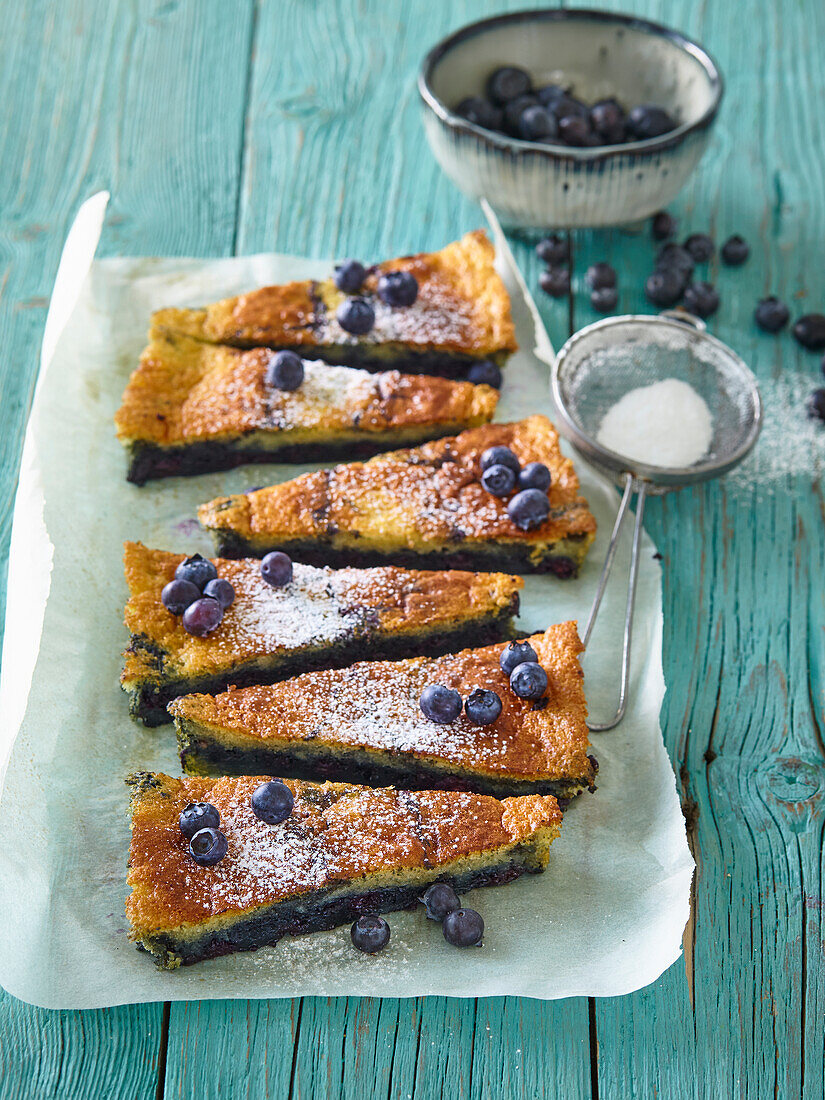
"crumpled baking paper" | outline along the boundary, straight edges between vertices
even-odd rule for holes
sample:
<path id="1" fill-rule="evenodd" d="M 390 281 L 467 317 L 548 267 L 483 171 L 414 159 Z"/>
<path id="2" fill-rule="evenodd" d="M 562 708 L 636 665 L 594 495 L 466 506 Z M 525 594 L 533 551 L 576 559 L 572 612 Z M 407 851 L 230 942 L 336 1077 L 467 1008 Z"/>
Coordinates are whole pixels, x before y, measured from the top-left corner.
<path id="1" fill-rule="evenodd" d="M 193 518 L 201 500 L 301 473 L 304 468 L 276 465 L 153 483 L 140 490 L 125 481 L 125 457 L 114 435 L 112 418 L 145 339 L 149 314 L 158 307 L 196 305 L 269 282 L 326 274 L 330 264 L 269 254 L 212 261 L 156 258 L 95 261 L 84 281 L 83 239 L 89 263 L 99 234 L 106 198 L 96 197 L 82 212 L 75 234 L 74 281 L 69 271 L 51 314 L 68 318 L 55 344 L 58 321 L 52 323 L 27 438 L 15 514 L 2 691 L 0 761 L 9 756 L 0 812 L 0 985 L 24 1000 L 49 1008 L 88 1008 L 143 1001 L 326 995 L 521 995 L 540 998 L 626 994 L 655 980 L 680 954 L 693 866 L 673 774 L 657 722 L 663 695 L 660 571 L 651 541 L 645 538 L 639 580 L 630 707 L 618 729 L 591 738 L 600 767 L 597 793 L 585 793 L 568 809 L 546 873 L 465 897 L 486 919 L 483 949 L 451 949 L 423 911 L 392 914 L 390 947 L 369 958 L 350 948 L 348 928 L 283 940 L 275 947 L 162 973 L 127 940 L 124 910 L 128 825 L 126 774 L 139 769 L 179 772 L 171 725 L 149 731 L 131 720 L 118 681 L 121 654 L 128 638 L 121 618 L 127 593 L 121 566 L 122 541 L 129 538 L 172 550 L 209 552 L 209 545 Z M 528 577 L 519 625 L 528 631 L 588 613 L 617 505 L 616 489 L 579 461 L 581 484 L 600 525 L 598 539 L 577 581 Z M 521 351 L 509 363 L 498 419 L 513 419 L 542 410 L 552 416 L 546 357 L 553 354 L 525 288 L 515 275 L 502 239 L 498 258 L 511 292 Z M 584 665 L 590 712 L 596 718 L 612 713 L 617 691 L 629 545 L 624 540 Z"/>

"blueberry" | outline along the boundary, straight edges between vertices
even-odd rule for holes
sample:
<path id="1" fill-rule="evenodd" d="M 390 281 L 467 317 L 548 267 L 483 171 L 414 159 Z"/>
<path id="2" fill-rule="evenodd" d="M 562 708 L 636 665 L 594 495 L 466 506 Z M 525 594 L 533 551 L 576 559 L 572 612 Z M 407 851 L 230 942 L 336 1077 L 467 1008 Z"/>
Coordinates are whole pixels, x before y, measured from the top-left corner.
<path id="1" fill-rule="evenodd" d="M 271 357 L 265 376 L 265 382 L 269 387 L 285 391 L 296 391 L 304 380 L 304 365 L 300 356 L 293 352 L 286 350 L 275 352 Z"/>
<path id="2" fill-rule="evenodd" d="M 580 115 L 562 115 L 558 121 L 558 135 L 567 144 L 576 147 L 585 147 L 590 145 L 593 135 L 588 118 Z"/>
<path id="3" fill-rule="evenodd" d="M 350 933 L 353 946 L 363 953 L 374 954 L 384 949 L 390 938 L 390 927 L 387 921 L 379 916 L 364 915 L 360 917 L 352 924 Z"/>
<path id="4" fill-rule="evenodd" d="M 811 393 L 806 402 L 806 408 L 809 418 L 825 421 L 825 388 L 818 388 Z"/>
<path id="5" fill-rule="evenodd" d="M 518 476 L 518 486 L 520 490 L 531 489 L 536 489 L 546 493 L 551 484 L 552 477 L 549 469 L 545 464 L 538 462 L 533 462 L 526 464 Z"/>
<path id="6" fill-rule="evenodd" d="M 496 464 L 485 469 L 481 477 L 481 483 L 484 489 L 492 495 L 499 497 L 506 497 L 512 493 L 516 484 L 516 475 L 511 468 L 502 464 Z"/>
<path id="7" fill-rule="evenodd" d="M 788 307 L 780 300 L 774 296 L 769 296 L 758 303 L 754 316 L 758 327 L 765 331 L 773 334 L 778 332 L 787 325 L 790 315 Z"/>
<path id="8" fill-rule="evenodd" d="M 333 282 L 337 289 L 347 294 L 356 294 L 362 287 L 366 274 L 366 268 L 360 261 L 353 259 L 345 259 L 335 266 L 333 277 Z"/>
<path id="9" fill-rule="evenodd" d="M 197 832 L 205 828 L 218 829 L 220 822 L 219 812 L 213 805 L 205 802 L 188 803 L 180 815 L 179 824 L 181 833 L 186 837 L 191 839 Z"/>
<path id="10" fill-rule="evenodd" d="M 702 318 L 707 318 L 716 312 L 719 306 L 719 295 L 714 286 L 707 282 L 694 282 L 687 287 L 684 293 L 684 306 L 690 312 Z"/>
<path id="11" fill-rule="evenodd" d="M 562 96 L 555 98 L 552 104 L 552 109 L 557 119 L 568 118 L 580 118 L 588 124 L 588 130 L 590 125 L 590 109 L 586 104 L 565 92 Z"/>
<path id="12" fill-rule="evenodd" d="M 539 283 L 541 288 L 549 295 L 556 298 L 562 297 L 569 293 L 571 284 L 570 273 L 566 268 L 549 268 L 541 273 L 539 277 Z"/>
<path id="13" fill-rule="evenodd" d="M 510 675 L 510 686 L 514 693 L 520 698 L 527 700 L 535 700 L 541 698 L 547 690 L 548 682 L 547 674 L 543 667 L 537 663 L 526 662 L 517 666 Z"/>
<path id="14" fill-rule="evenodd" d="M 750 252 L 749 245 L 739 234 L 730 236 L 721 247 L 720 253 L 723 262 L 729 266 L 738 266 L 744 263 L 748 257 Z"/>
<path id="15" fill-rule="evenodd" d="M 455 690 L 439 684 L 425 686 L 421 694 L 419 703 L 421 711 L 428 720 L 440 725 L 450 724 L 458 718 L 462 710 L 462 702 L 460 694 Z"/>
<path id="16" fill-rule="evenodd" d="M 570 256 L 570 246 L 568 237 L 557 234 L 553 234 L 539 241 L 536 247 L 536 253 L 540 260 L 548 265 L 557 265 L 566 262 Z"/>
<path id="17" fill-rule="evenodd" d="M 452 911 L 444 917 L 442 927 L 444 936 L 448 943 L 460 947 L 467 947 L 480 945 L 484 930 L 484 922 L 479 913 L 474 910 L 461 908 Z"/>
<path id="18" fill-rule="evenodd" d="M 593 308 L 600 312 L 611 312 L 616 308 L 618 300 L 618 293 L 616 287 L 600 287 L 592 291 L 590 295 L 590 301 Z"/>
<path id="19" fill-rule="evenodd" d="M 264 556 L 260 564 L 260 573 L 266 583 L 273 587 L 283 587 L 291 581 L 293 576 L 293 567 L 292 562 L 288 555 L 279 551 L 273 551 Z"/>
<path id="20" fill-rule="evenodd" d="M 195 585 L 201 592 L 208 581 L 217 577 L 217 570 L 212 562 L 204 558 L 198 553 L 187 558 L 178 565 L 175 571 L 175 578 L 179 580 L 185 580 Z"/>
<path id="21" fill-rule="evenodd" d="M 550 510 L 550 504 L 547 495 L 536 489 L 527 489 L 519 492 L 510 500 L 507 509 L 509 517 L 518 528 L 524 531 L 532 530 L 542 525 L 548 517 Z"/>
<path id="22" fill-rule="evenodd" d="M 467 380 L 474 384 L 486 384 L 498 389 L 502 386 L 502 374 L 500 368 L 491 360 L 481 360 L 470 367 L 467 376 Z"/>
<path id="23" fill-rule="evenodd" d="M 499 663 L 503 672 L 509 676 L 517 666 L 523 663 L 537 663 L 538 659 L 537 653 L 529 642 L 514 641 L 507 644 L 502 651 Z"/>
<path id="24" fill-rule="evenodd" d="M 665 268 L 654 272 L 647 278 L 644 288 L 646 297 L 654 304 L 658 306 L 669 307 L 675 305 L 681 297 L 684 290 L 684 279 L 677 270 Z"/>
<path id="25" fill-rule="evenodd" d="M 250 801 L 253 812 L 260 819 L 266 823 L 272 825 L 280 824 L 290 816 L 294 807 L 294 796 L 288 786 L 282 780 L 276 779 L 261 783 L 252 793 Z"/>
<path id="26" fill-rule="evenodd" d="M 527 141 L 535 141 L 541 138 L 555 137 L 557 133 L 557 124 L 555 119 L 546 108 L 537 104 L 526 107 L 520 116 L 518 127 L 520 137 Z"/>
<path id="27" fill-rule="evenodd" d="M 666 211 L 661 211 L 653 216 L 651 224 L 651 230 L 654 240 L 661 241 L 667 240 L 675 235 L 677 228 L 677 221 L 671 214 Z"/>
<path id="28" fill-rule="evenodd" d="M 554 110 L 557 103 L 562 99 L 567 96 L 567 89 L 559 85 L 553 84 L 549 84 L 536 89 L 535 94 L 538 101 L 544 107 Z"/>
<path id="29" fill-rule="evenodd" d="M 617 282 L 617 278 L 615 270 L 610 264 L 603 262 L 599 262 L 591 265 L 587 270 L 585 277 L 585 282 L 591 289 L 610 288 L 615 287 Z"/>
<path id="30" fill-rule="evenodd" d="M 364 335 L 372 329 L 375 319 L 374 307 L 365 299 L 358 297 L 346 298 L 338 307 L 336 311 L 336 317 L 339 324 L 345 331 L 354 335 Z"/>
<path id="31" fill-rule="evenodd" d="M 221 623 L 223 616 L 223 607 L 216 599 L 208 597 L 201 597 L 188 606 L 183 614 L 182 623 L 184 630 L 191 635 L 198 637 L 204 637 L 216 629 Z"/>
<path id="32" fill-rule="evenodd" d="M 711 237 L 706 234 L 699 233 L 693 234 L 686 239 L 683 246 L 696 263 L 704 263 L 710 260 L 714 254 L 715 250 L 715 246 Z"/>
<path id="33" fill-rule="evenodd" d="M 627 127 L 629 135 L 636 140 L 646 140 L 660 136 L 675 129 L 677 124 L 671 116 L 662 108 L 655 105 L 640 105 L 633 108 L 627 116 Z"/>
<path id="34" fill-rule="evenodd" d="M 388 305 L 392 307 L 408 307 L 414 303 L 418 295 L 418 281 L 411 272 L 403 270 L 397 270 L 383 274 L 378 281 L 377 290 L 379 297 Z"/>
<path id="35" fill-rule="evenodd" d="M 590 109 L 590 119 L 592 128 L 603 140 L 607 144 L 621 144 L 626 138 L 626 127 L 625 112 L 619 103 L 612 97 L 595 103 Z"/>
<path id="36" fill-rule="evenodd" d="M 675 271 L 681 275 L 686 284 L 693 273 L 695 264 L 693 258 L 687 250 L 673 242 L 664 245 L 657 255 L 655 267 L 657 271 L 666 269 Z"/>
<path id="37" fill-rule="evenodd" d="M 502 122 L 502 111 L 485 99 L 478 96 L 472 96 L 464 99 L 455 107 L 455 113 L 468 121 L 485 129 L 492 130 L 500 129 Z"/>
<path id="38" fill-rule="evenodd" d="M 201 866 L 211 866 L 217 864 L 227 854 L 228 846 L 227 838 L 218 828 L 207 827 L 199 830 L 190 838 L 189 851 L 194 861 Z"/>
<path id="39" fill-rule="evenodd" d="M 502 116 L 502 129 L 511 136 L 517 138 L 521 137 L 520 128 L 521 116 L 528 107 L 539 105 L 533 95 L 522 95 L 511 101 L 504 109 Z"/>
<path id="40" fill-rule="evenodd" d="M 501 713 L 502 707 L 501 699 L 494 691 L 481 688 L 475 688 L 468 697 L 465 703 L 465 712 L 470 722 L 477 726 L 485 726 L 495 722 Z"/>
<path id="41" fill-rule="evenodd" d="M 484 471 L 494 465 L 502 465 L 506 466 L 512 470 L 517 476 L 522 468 L 519 459 L 509 447 L 500 445 L 488 448 L 482 453 L 480 461 L 481 470 Z"/>
<path id="42" fill-rule="evenodd" d="M 440 921 L 449 913 L 459 908 L 461 904 L 460 899 L 453 888 L 448 883 L 435 883 L 427 888 L 420 900 L 425 906 L 427 918 Z"/>
<path id="43" fill-rule="evenodd" d="M 792 330 L 793 336 L 801 346 L 809 350 L 819 351 L 825 348 L 825 314 L 812 313 L 800 317 L 794 324 Z"/>
<path id="44" fill-rule="evenodd" d="M 525 70 L 512 66 L 504 66 L 493 71 L 489 76 L 486 83 L 486 92 L 489 99 L 495 104 L 504 105 L 519 96 L 529 92 L 532 85 L 531 77 Z"/>
<path id="45" fill-rule="evenodd" d="M 215 578 L 207 583 L 204 589 L 204 596 L 213 598 L 219 602 L 224 610 L 233 604 L 235 597 L 235 590 L 232 584 L 228 580 L 221 578 Z"/>
<path id="46" fill-rule="evenodd" d="M 181 615 L 190 604 L 201 597 L 200 589 L 192 582 L 185 580 L 174 579 L 165 585 L 161 593 L 161 600 L 164 607 L 174 615 Z"/>

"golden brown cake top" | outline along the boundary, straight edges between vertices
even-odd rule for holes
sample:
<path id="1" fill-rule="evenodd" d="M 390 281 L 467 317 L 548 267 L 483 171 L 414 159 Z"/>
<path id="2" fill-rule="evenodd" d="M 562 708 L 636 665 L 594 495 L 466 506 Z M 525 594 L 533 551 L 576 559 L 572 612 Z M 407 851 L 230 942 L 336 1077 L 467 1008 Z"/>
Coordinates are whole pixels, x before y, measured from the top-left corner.
<path id="1" fill-rule="evenodd" d="M 115 420 L 119 437 L 124 440 L 140 439 L 166 445 L 254 431 L 276 432 L 303 429 L 333 432 L 348 429 L 369 432 L 431 424 L 481 423 L 492 418 L 499 395 L 492 387 L 428 376 L 405 375 L 393 370 L 377 374 L 308 360 L 304 364 L 304 379 L 297 391 L 283 391 L 267 385 L 264 378 L 274 352 L 264 348 L 247 350 L 207 344 L 183 335 L 157 334 L 142 354 L 138 369 L 132 374 Z"/>
<path id="2" fill-rule="evenodd" d="M 508 292 L 494 266 L 495 251 L 484 230 L 476 230 L 438 251 L 389 260 L 370 269 L 362 291 L 375 305 L 376 323 L 368 335 L 355 337 L 342 330 L 334 314 L 345 295 L 336 288 L 331 277 L 321 282 L 306 281 L 265 287 L 194 310 L 166 309 L 153 315 L 153 330 L 186 334 L 208 342 L 248 347 L 261 345 L 301 347 L 398 343 L 417 348 L 481 356 L 517 350 Z M 388 307 L 375 293 L 380 275 L 393 270 L 408 270 L 418 279 L 417 300 L 409 307 Z"/>
<path id="3" fill-rule="evenodd" d="M 200 523 L 210 529 L 228 529 L 253 540 L 258 535 L 274 541 L 325 536 L 331 530 L 356 534 L 377 546 L 390 534 L 410 547 L 447 540 L 508 540 L 524 543 L 542 543 L 595 532 L 596 523 L 579 491 L 579 482 L 571 462 L 561 454 L 557 431 L 546 417 L 538 415 L 511 424 L 488 424 L 422 446 L 384 453 L 366 462 L 355 462 L 307 474 L 281 484 L 209 502 L 199 508 Z M 507 445 L 523 463 L 544 462 L 551 470 L 550 514 L 541 527 L 522 532 L 508 516 L 507 501 L 489 494 L 481 484 L 481 454 L 492 445 Z"/>
<path id="4" fill-rule="evenodd" d="M 526 796 L 499 800 L 483 795 L 433 791 L 413 792 L 286 780 L 296 799 L 292 815 L 280 825 L 269 826 L 254 815 L 249 800 L 261 777 L 207 779 L 144 774 L 133 778 L 132 822 L 128 882 L 132 889 L 125 908 L 135 930 L 146 932 L 172 929 L 224 914 L 243 913 L 265 905 L 382 871 L 390 874 L 410 868 L 436 868 L 465 857 L 510 846 L 546 829 L 555 838 L 561 826 L 561 812 L 552 796 Z M 211 868 L 197 865 L 188 852 L 188 842 L 179 829 L 179 815 L 189 802 L 207 801 L 216 807 L 228 845 L 227 856 Z"/>
<path id="5" fill-rule="evenodd" d="M 176 699 L 168 708 L 175 717 L 239 733 L 257 743 L 312 741 L 313 745 L 391 751 L 443 762 L 495 776 L 505 775 L 527 780 L 551 780 L 575 777 L 592 784 L 596 772 L 588 756 L 587 714 L 579 655 L 583 650 L 574 622 L 564 622 L 528 639 L 548 675 L 548 690 L 539 704 L 517 698 L 499 664 L 503 643 L 432 659 L 423 657 L 395 662 L 362 662 L 343 669 L 307 673 L 280 684 L 229 690 L 216 696 L 193 694 Z M 499 718 L 486 728 L 473 725 L 464 714 L 447 726 L 425 719 L 418 702 L 425 686 L 437 683 L 457 690 L 465 698 L 476 686 L 496 691 L 503 703 Z"/>
<path id="6" fill-rule="evenodd" d="M 497 573 L 404 570 L 395 566 L 336 570 L 293 564 L 293 581 L 281 588 L 273 588 L 262 579 L 258 559 L 213 560 L 220 576 L 232 582 L 236 596 L 217 629 L 203 639 L 186 633 L 180 616 L 174 616 L 161 603 L 161 591 L 185 556 L 148 548 L 139 543 L 125 543 L 124 562 L 130 597 L 125 610 L 125 622 L 132 635 L 141 635 L 164 654 L 164 679 L 171 673 L 185 675 L 214 674 L 259 655 L 268 655 L 347 637 L 354 632 L 392 634 L 435 624 L 486 616 L 508 607 L 523 583 L 520 577 Z M 141 648 L 125 653 L 124 682 L 161 678 L 150 654 Z"/>

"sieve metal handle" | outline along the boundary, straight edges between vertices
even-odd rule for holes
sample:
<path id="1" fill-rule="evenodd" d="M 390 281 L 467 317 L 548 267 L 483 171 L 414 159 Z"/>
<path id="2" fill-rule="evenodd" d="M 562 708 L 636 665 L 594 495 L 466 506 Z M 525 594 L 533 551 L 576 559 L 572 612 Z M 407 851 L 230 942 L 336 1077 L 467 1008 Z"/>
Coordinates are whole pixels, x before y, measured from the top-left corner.
<path id="1" fill-rule="evenodd" d="M 636 479 L 628 472 L 625 477 L 623 496 L 618 510 L 600 579 L 582 639 L 585 649 L 589 642 L 612 568 L 621 532 L 634 492 L 637 496 L 623 636 L 621 681 L 618 706 L 614 715 L 609 721 L 601 723 L 588 722 L 588 729 L 593 732 L 603 732 L 614 728 L 623 718 L 626 710 L 629 684 L 632 632 L 644 513 L 647 491 L 647 483 Z"/>

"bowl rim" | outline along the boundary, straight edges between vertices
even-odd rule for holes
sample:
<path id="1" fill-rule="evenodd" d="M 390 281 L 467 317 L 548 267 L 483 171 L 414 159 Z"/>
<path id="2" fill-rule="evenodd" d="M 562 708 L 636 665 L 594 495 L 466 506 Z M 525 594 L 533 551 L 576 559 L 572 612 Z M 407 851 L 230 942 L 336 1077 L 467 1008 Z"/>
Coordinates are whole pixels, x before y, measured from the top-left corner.
<path id="1" fill-rule="evenodd" d="M 527 9 L 495 15 L 465 25 L 452 32 L 433 46 L 422 61 L 417 78 L 418 91 L 423 101 L 441 121 L 451 128 L 483 140 L 491 146 L 520 155 L 528 153 L 542 155 L 554 160 L 565 159 L 590 162 L 634 154 L 656 153 L 678 145 L 690 134 L 708 128 L 718 112 L 725 89 L 724 79 L 716 62 L 703 46 L 678 31 L 661 24 L 626 13 L 584 8 L 565 8 L 561 9 Z M 712 102 L 699 118 L 660 136 L 621 144 L 582 148 L 525 141 L 488 130 L 466 120 L 447 107 L 432 91 L 430 80 L 436 65 L 459 43 L 502 25 L 523 22 L 557 22 L 578 20 L 618 24 L 667 39 L 699 62 L 709 80 Z"/>

